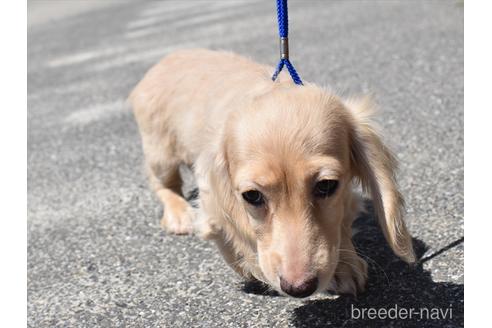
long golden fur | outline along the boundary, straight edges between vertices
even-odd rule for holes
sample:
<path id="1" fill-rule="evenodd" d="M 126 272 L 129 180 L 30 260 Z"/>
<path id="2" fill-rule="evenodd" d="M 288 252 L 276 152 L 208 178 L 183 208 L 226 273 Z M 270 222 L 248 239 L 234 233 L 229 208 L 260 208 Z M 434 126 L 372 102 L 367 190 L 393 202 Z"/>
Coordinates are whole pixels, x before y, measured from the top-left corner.
<path id="1" fill-rule="evenodd" d="M 414 262 L 412 242 L 402 217 L 403 200 L 395 181 L 395 159 L 377 134 L 370 119 L 374 107 L 367 98 L 343 100 L 313 84 L 295 85 L 286 74 L 273 83 L 270 77 L 272 69 L 231 53 L 202 50 L 182 50 L 169 55 L 150 70 L 129 97 L 140 131 L 151 185 L 166 209 L 160 224 L 171 233 L 182 234 L 194 231 L 205 238 L 214 240 L 229 265 L 242 276 L 261 280 L 282 293 L 300 297 L 330 288 L 340 293 L 353 293 L 364 288 L 367 272 L 366 262 L 358 256 L 352 243 L 351 225 L 361 208 L 360 197 L 352 190 L 358 182 L 371 194 L 380 225 L 390 246 L 398 256 L 408 262 Z M 180 163 L 193 167 L 200 193 L 198 212 L 193 211 L 181 193 L 181 180 L 178 169 Z M 326 180 L 337 189 L 330 195 L 317 196 L 312 191 Z M 251 192 L 262 197 L 260 206 L 247 203 L 244 193 Z"/>

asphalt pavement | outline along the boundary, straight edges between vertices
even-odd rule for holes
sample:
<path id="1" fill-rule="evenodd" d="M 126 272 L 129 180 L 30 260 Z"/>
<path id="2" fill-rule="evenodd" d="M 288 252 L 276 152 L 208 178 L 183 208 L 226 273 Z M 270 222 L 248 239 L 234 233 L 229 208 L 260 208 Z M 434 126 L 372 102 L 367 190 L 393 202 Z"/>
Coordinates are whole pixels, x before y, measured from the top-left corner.
<path id="1" fill-rule="evenodd" d="M 354 239 L 360 252 L 369 258 L 370 272 L 367 291 L 357 297 L 321 295 L 305 300 L 282 297 L 255 284 L 246 284 L 227 267 L 214 246 L 193 236 L 171 236 L 159 229 L 160 205 L 149 190 L 143 171 L 143 158 L 137 127 L 125 100 L 131 89 L 154 63 L 174 49 L 197 47 L 231 50 L 272 66 L 278 59 L 275 1 L 189 1 L 110 2 L 28 1 L 28 327 L 230 327 L 459 327 L 463 325 L 463 65 L 463 5 L 456 1 L 289 1 L 291 58 L 302 79 L 324 85 L 343 95 L 371 92 L 382 108 L 378 120 L 400 161 L 399 181 L 407 204 L 407 221 L 421 261 L 411 268 L 392 255 L 370 213 L 356 221 L 360 232 Z M 363 319 L 354 316 L 361 308 L 389 309 L 396 305 L 400 308 L 452 310 L 446 318 L 415 317 L 396 320 Z"/>

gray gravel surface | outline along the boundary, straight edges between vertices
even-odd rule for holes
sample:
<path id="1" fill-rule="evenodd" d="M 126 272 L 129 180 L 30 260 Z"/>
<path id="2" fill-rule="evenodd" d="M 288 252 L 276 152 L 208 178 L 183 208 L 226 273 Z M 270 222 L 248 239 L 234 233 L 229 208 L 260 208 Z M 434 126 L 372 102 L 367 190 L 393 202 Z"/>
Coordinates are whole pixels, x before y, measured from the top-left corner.
<path id="1" fill-rule="evenodd" d="M 33 327 L 267 327 L 373 327 L 459 327 L 463 324 L 463 6 L 455 1 L 290 1 L 291 57 L 302 78 L 328 86 L 346 95 L 362 92 L 373 92 L 382 109 L 378 119 L 401 162 L 399 180 L 407 202 L 407 220 L 422 262 L 409 268 L 391 254 L 371 216 L 361 217 L 357 223 L 361 231 L 355 238 L 360 252 L 370 257 L 370 277 L 367 291 L 357 298 L 321 295 L 305 301 L 281 297 L 259 286 L 243 283 L 223 262 L 214 246 L 193 236 L 169 236 L 159 229 L 160 206 L 147 187 L 142 168 L 142 153 L 137 128 L 124 98 L 153 63 L 174 49 L 197 47 L 232 50 L 273 66 L 277 60 L 277 39 L 274 1 L 221 1 L 114 2 L 56 13 L 56 2 L 49 2 L 53 12 L 52 20 L 42 1 L 29 2 L 28 57 L 28 326 Z M 351 318 L 351 308 L 389 308 L 396 304 L 400 307 L 452 309 L 452 319 L 364 320 Z"/>

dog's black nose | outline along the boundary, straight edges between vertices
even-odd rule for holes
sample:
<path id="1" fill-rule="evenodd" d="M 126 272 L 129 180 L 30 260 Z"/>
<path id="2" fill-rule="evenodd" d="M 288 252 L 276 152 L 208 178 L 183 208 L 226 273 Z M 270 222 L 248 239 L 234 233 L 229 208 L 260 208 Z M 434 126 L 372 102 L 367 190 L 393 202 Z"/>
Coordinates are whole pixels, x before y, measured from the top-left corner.
<path id="1" fill-rule="evenodd" d="M 303 298 L 308 296 L 312 294 L 316 291 L 318 284 L 318 278 L 316 277 L 310 278 L 306 280 L 299 284 L 292 284 L 287 281 L 280 276 L 280 286 L 282 290 L 289 295 L 295 297 L 299 298 Z"/>

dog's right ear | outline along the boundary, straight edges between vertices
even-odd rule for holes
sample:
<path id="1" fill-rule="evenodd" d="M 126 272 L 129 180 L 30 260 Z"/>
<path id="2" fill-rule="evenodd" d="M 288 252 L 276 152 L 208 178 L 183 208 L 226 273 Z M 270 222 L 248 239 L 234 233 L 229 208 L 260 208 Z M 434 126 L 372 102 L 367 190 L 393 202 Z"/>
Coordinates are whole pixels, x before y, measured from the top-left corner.
<path id="1" fill-rule="evenodd" d="M 202 238 L 215 241 L 227 263 L 237 272 L 244 277 L 252 279 L 251 272 L 256 267 L 249 265 L 250 259 L 255 259 L 256 240 L 254 232 L 249 224 L 249 220 L 243 205 L 239 202 L 235 193 L 230 172 L 229 162 L 225 140 L 221 144 L 211 148 L 201 154 L 195 163 L 195 171 L 200 192 L 200 201 L 199 214 L 196 219 L 195 230 Z"/>
<path id="2" fill-rule="evenodd" d="M 415 256 L 412 244 L 412 239 L 407 230 L 403 217 L 404 200 L 398 189 L 395 177 L 397 161 L 390 151 L 383 143 L 375 129 L 371 118 L 375 106 L 369 97 L 347 100 L 344 104 L 352 114 L 351 145 L 351 165 L 355 176 L 359 179 L 364 190 L 370 192 L 373 200 L 375 210 L 379 223 L 390 246 L 397 255 L 407 262 L 411 263 L 415 261 Z"/>
<path id="3" fill-rule="evenodd" d="M 200 237 L 207 240 L 213 240 L 219 238 L 222 233 L 222 212 L 228 213 L 230 209 L 223 211 L 224 204 L 228 204 L 232 207 L 232 199 L 228 199 L 233 196 L 231 188 L 230 176 L 229 175 L 222 145 L 214 145 L 202 153 L 195 161 L 193 170 L 195 174 L 196 181 L 199 191 L 199 200 L 198 213 L 195 224 L 195 230 Z"/>
<path id="4" fill-rule="evenodd" d="M 239 239 L 247 243 L 255 239 L 254 234 L 249 224 L 249 220 L 243 205 L 239 201 L 235 193 L 235 189 L 233 185 L 230 169 L 229 155 L 227 149 L 227 143 L 225 139 L 215 145 L 200 155 L 195 164 L 195 174 L 200 192 L 200 196 L 201 212 L 207 213 L 206 222 L 202 227 L 207 227 L 198 230 L 203 231 L 202 236 L 207 239 L 214 239 L 218 234 L 226 235 L 227 239 Z M 232 234 L 236 232 L 240 233 L 239 238 L 233 238 Z"/>

